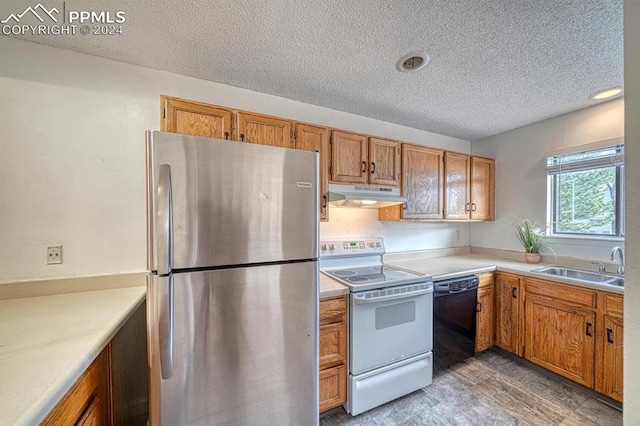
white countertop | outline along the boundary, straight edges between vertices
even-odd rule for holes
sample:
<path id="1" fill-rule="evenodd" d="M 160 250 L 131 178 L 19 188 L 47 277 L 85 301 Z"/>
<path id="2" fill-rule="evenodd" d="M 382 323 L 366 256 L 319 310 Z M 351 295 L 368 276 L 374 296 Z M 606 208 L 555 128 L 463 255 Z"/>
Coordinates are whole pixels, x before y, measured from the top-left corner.
<path id="1" fill-rule="evenodd" d="M 497 271 L 507 272 L 562 283 L 620 294 L 624 294 L 624 288 L 611 285 L 591 283 L 538 273 L 531 271 L 549 265 L 541 264 L 534 264 L 501 258 L 469 254 L 437 257 L 420 257 L 419 253 L 409 253 L 405 258 L 402 254 L 394 253 L 389 260 L 385 259 L 385 264 L 433 276 L 434 280 L 438 280 L 479 273 Z M 334 295 L 347 294 L 349 289 L 335 280 L 320 273 L 320 297 L 328 297 Z"/>
<path id="2" fill-rule="evenodd" d="M 129 287 L 125 288 L 5 300 L 0 301 L 0 425 L 37 425 L 60 400 L 112 338 L 144 299 L 146 292 L 146 287 Z"/>
<path id="3" fill-rule="evenodd" d="M 320 273 L 319 285 L 320 289 L 320 298 L 323 298 L 348 294 L 349 292 L 349 288 L 328 276 L 322 273 Z"/>
<path id="4" fill-rule="evenodd" d="M 583 287 L 620 294 L 624 294 L 624 288 L 618 286 L 593 283 L 533 272 L 533 270 L 550 265 L 540 264 L 532 264 L 506 259 L 475 255 L 433 257 L 431 258 L 413 258 L 405 260 L 398 256 L 394 257 L 393 261 L 385 262 L 390 265 L 418 272 L 432 275 L 435 280 L 447 279 L 465 275 L 496 271 L 506 272 Z"/>

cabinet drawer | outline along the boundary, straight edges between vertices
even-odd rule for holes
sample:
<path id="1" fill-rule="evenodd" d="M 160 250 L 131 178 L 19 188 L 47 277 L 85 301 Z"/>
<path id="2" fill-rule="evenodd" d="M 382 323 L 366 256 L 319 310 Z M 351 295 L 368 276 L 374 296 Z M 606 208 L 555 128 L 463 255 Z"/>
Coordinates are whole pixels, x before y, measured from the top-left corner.
<path id="1" fill-rule="evenodd" d="M 346 370 L 344 364 L 336 367 L 321 371 L 319 377 L 319 396 L 320 402 L 319 411 L 323 412 L 336 407 L 346 402 Z"/>
<path id="2" fill-rule="evenodd" d="M 343 323 L 330 324 L 324 325 L 320 327 L 319 342 L 319 366 L 321 370 L 338 364 L 344 364 L 346 360 L 346 323 L 342 322 Z"/>
<path id="3" fill-rule="evenodd" d="M 493 288 L 494 284 L 494 275 L 493 271 L 488 273 L 478 274 L 479 280 L 479 288 L 484 288 L 488 287 Z"/>
<path id="4" fill-rule="evenodd" d="M 564 303 L 571 306 L 585 307 L 595 309 L 596 305 L 597 294 L 595 291 L 581 288 L 574 286 L 561 284 L 529 278 L 525 278 L 525 295 L 534 295 L 541 298 Z"/>
<path id="5" fill-rule="evenodd" d="M 346 322 L 346 313 L 347 305 L 346 296 L 338 296 L 324 299 L 321 299 L 320 304 L 320 325 L 342 322 Z"/>
<path id="6" fill-rule="evenodd" d="M 623 318 L 623 309 L 624 301 L 623 297 L 617 295 L 609 294 L 604 294 L 604 308 L 606 315 L 608 315 L 619 318 Z"/>

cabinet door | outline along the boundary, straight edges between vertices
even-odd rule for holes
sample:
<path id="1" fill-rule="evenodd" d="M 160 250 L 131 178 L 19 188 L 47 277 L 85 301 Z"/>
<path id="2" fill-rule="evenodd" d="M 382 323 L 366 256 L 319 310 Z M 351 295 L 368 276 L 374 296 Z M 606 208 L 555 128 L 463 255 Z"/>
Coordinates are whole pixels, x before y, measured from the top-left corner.
<path id="1" fill-rule="evenodd" d="M 322 412 L 346 403 L 346 383 L 347 379 L 346 360 L 347 335 L 346 327 L 347 295 L 320 299 L 319 335 L 319 411 Z"/>
<path id="2" fill-rule="evenodd" d="M 480 283 L 478 291 L 478 301 L 476 317 L 476 335 L 475 352 L 477 353 L 488 349 L 494 345 L 494 282 L 493 273 L 480 275 Z"/>
<path id="3" fill-rule="evenodd" d="M 331 181 L 339 183 L 366 184 L 369 170 L 368 159 L 368 142 L 366 136 L 340 131 L 333 131 L 331 142 Z"/>
<path id="4" fill-rule="evenodd" d="M 442 194 L 443 182 L 443 151 L 415 145 L 402 144 L 402 191 L 407 200 L 406 207 L 401 214 L 404 219 L 443 219 L 443 198 Z"/>
<path id="5" fill-rule="evenodd" d="M 372 185 L 391 186 L 397 187 L 400 183 L 400 144 L 396 141 L 374 138 L 369 138 L 369 181 Z"/>
<path id="6" fill-rule="evenodd" d="M 624 401 L 623 400 L 623 319 L 612 317 L 608 315 L 604 317 L 605 334 L 604 355 L 604 394 L 620 402 Z"/>
<path id="7" fill-rule="evenodd" d="M 337 365 L 346 363 L 346 346 L 347 341 L 346 334 L 346 323 L 342 322 L 341 323 L 331 324 L 320 326 L 319 333 L 319 360 L 320 370 L 321 370 Z"/>
<path id="8" fill-rule="evenodd" d="M 546 297 L 531 296 L 527 294 L 525 305 L 526 318 L 525 323 L 525 359 L 588 387 L 594 386 L 595 328 L 595 312 L 586 310 L 553 301 L 553 294 Z"/>
<path id="9" fill-rule="evenodd" d="M 471 162 L 470 171 L 471 176 L 470 189 L 470 219 L 490 221 L 495 220 L 495 160 L 478 157 L 471 157 Z"/>
<path id="10" fill-rule="evenodd" d="M 237 114 L 237 134 L 236 140 L 265 145 L 289 148 L 294 148 L 294 142 L 292 136 L 292 122 L 288 120 L 240 111 Z"/>
<path id="11" fill-rule="evenodd" d="M 146 337 L 147 315 L 146 302 L 143 302 L 113 338 L 110 345 L 111 349 L 111 372 L 112 412 L 113 424 L 117 425 L 138 426 L 146 426 L 149 417 L 148 390 L 149 375 L 148 368 L 148 357 Z"/>
<path id="12" fill-rule="evenodd" d="M 521 286 L 519 277 L 515 275 L 503 273 L 498 273 L 496 276 L 496 318 L 495 344 L 500 347 L 519 356 L 523 355 L 520 343 L 520 294 Z"/>
<path id="13" fill-rule="evenodd" d="M 324 221 L 328 220 L 328 200 L 327 187 L 328 175 L 327 171 L 328 165 L 329 132 L 327 128 L 309 125 L 308 124 L 296 123 L 295 128 L 295 148 L 310 151 L 315 151 L 319 153 L 320 193 L 320 220 Z"/>
<path id="14" fill-rule="evenodd" d="M 346 402 L 346 369 L 344 365 L 339 366 L 320 371 L 319 376 L 319 411 L 323 412 L 341 405 Z"/>
<path id="15" fill-rule="evenodd" d="M 176 98 L 161 96 L 161 103 L 162 112 L 161 125 L 161 130 L 168 132 L 222 139 L 230 139 L 232 131 L 232 112 L 231 110 L 202 103 Z"/>
<path id="16" fill-rule="evenodd" d="M 445 152 L 444 167 L 445 179 L 444 188 L 445 219 L 469 219 L 469 177 L 469 155 L 449 152 Z"/>

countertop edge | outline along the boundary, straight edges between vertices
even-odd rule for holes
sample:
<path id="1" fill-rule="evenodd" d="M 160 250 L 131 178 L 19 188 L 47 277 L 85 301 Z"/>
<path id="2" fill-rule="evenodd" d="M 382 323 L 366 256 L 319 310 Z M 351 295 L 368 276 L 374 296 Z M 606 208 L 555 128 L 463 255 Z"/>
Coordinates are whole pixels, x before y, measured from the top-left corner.
<path id="1" fill-rule="evenodd" d="M 108 344 L 140 305 L 146 300 L 146 287 L 137 297 L 132 299 L 128 307 L 108 324 L 104 326 L 104 333 L 95 337 L 98 341 L 94 343 L 92 347 L 84 353 L 80 355 L 80 361 L 74 364 L 71 369 L 65 371 L 57 381 L 17 420 L 16 425 L 28 425 L 39 424 L 63 398 L 85 371 Z"/>

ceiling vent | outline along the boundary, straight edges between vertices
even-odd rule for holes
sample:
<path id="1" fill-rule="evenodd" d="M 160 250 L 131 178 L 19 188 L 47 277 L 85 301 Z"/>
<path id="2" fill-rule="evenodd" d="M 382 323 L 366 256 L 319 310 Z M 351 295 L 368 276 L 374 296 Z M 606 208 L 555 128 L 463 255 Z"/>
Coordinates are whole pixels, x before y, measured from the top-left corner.
<path id="1" fill-rule="evenodd" d="M 399 71 L 404 72 L 414 72 L 419 70 L 425 67 L 428 63 L 430 58 L 429 55 L 421 51 L 415 51 L 406 54 L 401 57 L 398 61 L 396 67 Z"/>

